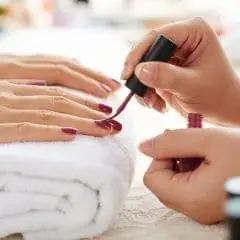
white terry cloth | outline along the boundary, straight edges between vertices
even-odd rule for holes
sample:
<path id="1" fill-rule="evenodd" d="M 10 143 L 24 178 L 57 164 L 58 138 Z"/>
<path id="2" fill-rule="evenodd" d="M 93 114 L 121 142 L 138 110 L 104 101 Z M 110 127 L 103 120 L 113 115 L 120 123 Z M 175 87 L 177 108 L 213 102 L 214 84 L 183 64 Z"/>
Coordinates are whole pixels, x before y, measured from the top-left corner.
<path id="1" fill-rule="evenodd" d="M 102 139 L 86 136 L 79 136 L 72 142 L 36 143 L 21 143 L 0 145 L 0 238 L 15 233 L 23 233 L 25 240 L 70 240 L 95 236 L 107 230 L 119 211 L 128 191 L 132 178 L 134 170 L 135 151 L 134 140 L 131 133 L 131 124 L 128 123 L 124 112 L 120 119 L 124 126 L 122 133 L 117 136 L 111 137 L 106 137 Z M 115 99 L 111 99 L 110 102 L 119 102 Z"/>
<path id="2" fill-rule="evenodd" d="M 133 130 L 127 109 L 118 119 L 123 125 L 123 131 L 116 136 L 97 138 L 86 136 L 79 136 L 72 142 L 38 143 L 21 143 L 0 145 L 0 238 L 15 233 L 22 233 L 26 240 L 73 240 L 86 237 L 96 236 L 108 229 L 115 219 L 128 192 L 133 175 L 135 162 L 135 140 Z M 84 53 L 87 42 L 93 38 L 85 37 L 85 42 L 80 42 L 84 35 L 78 34 L 63 41 L 55 41 L 59 36 L 50 36 L 53 32 L 49 32 L 46 39 L 40 39 L 45 34 L 26 34 L 9 37 L 1 46 L 1 51 L 27 53 L 31 53 L 38 49 L 39 53 L 44 51 L 53 54 L 57 52 L 70 55 L 78 49 L 78 53 L 85 60 L 95 60 L 96 64 L 100 63 L 107 68 L 108 64 L 104 64 L 96 59 L 102 59 L 103 54 L 96 55 L 95 47 L 92 54 Z M 116 108 L 120 102 L 117 97 L 113 97 L 106 102 Z M 112 61 L 113 50 L 105 54 L 111 55 L 108 59 Z M 30 44 L 25 45 L 26 39 L 31 39 Z M 75 48 L 73 42 L 75 42 L 81 49 Z M 110 70 L 115 71 L 111 66 Z M 65 51 L 60 52 L 61 48 Z"/>

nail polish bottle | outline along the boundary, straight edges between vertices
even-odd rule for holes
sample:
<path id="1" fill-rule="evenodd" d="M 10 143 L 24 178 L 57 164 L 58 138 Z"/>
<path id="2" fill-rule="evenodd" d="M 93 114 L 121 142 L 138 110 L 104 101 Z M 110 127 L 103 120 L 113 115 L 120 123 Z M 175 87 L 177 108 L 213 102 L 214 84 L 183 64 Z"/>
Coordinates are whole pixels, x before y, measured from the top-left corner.
<path id="1" fill-rule="evenodd" d="M 239 198 L 240 198 L 240 176 L 238 177 L 233 177 L 227 180 L 224 187 L 228 199 Z"/>
<path id="2" fill-rule="evenodd" d="M 164 36 L 160 35 L 149 49 L 144 55 L 140 61 L 141 63 L 146 62 L 168 62 L 174 54 L 177 48 L 177 45 L 173 42 Z M 121 114 L 135 94 L 138 96 L 143 98 L 146 94 L 148 89 L 148 87 L 142 83 L 140 81 L 135 74 L 134 72 L 126 82 L 125 85 L 130 91 L 130 92 L 122 103 L 117 110 L 115 114 L 102 121 L 107 121 L 115 118 L 119 115 Z"/>
<path id="3" fill-rule="evenodd" d="M 190 157 L 188 158 L 181 158 L 173 159 L 173 170 L 176 172 L 183 172 L 192 171 L 199 167 L 204 160 L 203 158 L 195 157 Z M 189 114 L 188 115 L 188 128 L 202 128 L 203 115 L 195 113 L 191 113 Z M 186 140 L 187 142 L 187 139 Z"/>
<path id="4" fill-rule="evenodd" d="M 227 222 L 229 231 L 229 235 L 228 239 L 231 240 L 239 240 L 240 238 L 240 198 L 238 197 L 234 197 L 236 198 L 230 199 L 228 200 L 225 205 L 225 213 L 227 218 Z"/>

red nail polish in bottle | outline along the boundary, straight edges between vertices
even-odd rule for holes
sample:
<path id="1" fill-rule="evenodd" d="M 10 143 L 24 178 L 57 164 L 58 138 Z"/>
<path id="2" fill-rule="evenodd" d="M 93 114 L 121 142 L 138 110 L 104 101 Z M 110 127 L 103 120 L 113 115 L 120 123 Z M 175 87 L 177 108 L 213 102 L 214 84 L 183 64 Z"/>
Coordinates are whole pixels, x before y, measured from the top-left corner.
<path id="1" fill-rule="evenodd" d="M 173 164 L 173 170 L 180 173 L 181 172 L 193 171 L 194 170 L 199 167 L 204 160 L 203 158 L 195 157 L 191 157 L 189 158 L 182 158 L 174 159 Z M 188 128 L 202 128 L 203 115 L 195 113 L 191 113 L 189 114 L 188 115 Z"/>

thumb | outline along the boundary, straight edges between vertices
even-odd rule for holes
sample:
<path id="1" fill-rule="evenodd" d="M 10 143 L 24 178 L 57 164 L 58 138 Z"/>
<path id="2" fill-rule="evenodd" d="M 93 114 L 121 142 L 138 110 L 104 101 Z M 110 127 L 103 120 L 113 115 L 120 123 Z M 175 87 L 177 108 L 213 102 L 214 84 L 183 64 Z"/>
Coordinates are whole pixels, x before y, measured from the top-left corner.
<path id="1" fill-rule="evenodd" d="M 177 66 L 172 64 L 160 62 L 150 62 L 144 63 L 139 64 L 136 68 L 135 73 L 139 80 L 144 84 L 149 87 L 157 89 L 170 90 L 180 92 L 185 92 L 192 89 L 194 85 L 194 80 L 196 77 L 195 71 Z"/>
<path id="2" fill-rule="evenodd" d="M 208 129 L 203 129 L 191 128 L 193 129 L 170 130 L 166 131 L 162 134 L 158 136 L 151 139 L 145 141 L 141 143 L 139 147 L 140 151 L 149 156 L 156 159 L 169 159 L 173 158 L 196 157 L 205 157 L 208 153 L 212 146 L 212 143 L 214 143 L 214 130 Z"/>

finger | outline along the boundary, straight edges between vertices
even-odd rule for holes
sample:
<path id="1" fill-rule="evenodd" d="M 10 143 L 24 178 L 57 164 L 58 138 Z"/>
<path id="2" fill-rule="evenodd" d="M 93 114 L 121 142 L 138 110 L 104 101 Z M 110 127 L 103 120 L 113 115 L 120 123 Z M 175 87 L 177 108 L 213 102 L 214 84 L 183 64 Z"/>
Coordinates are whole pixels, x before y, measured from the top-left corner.
<path id="1" fill-rule="evenodd" d="M 167 111 L 167 107 L 165 102 L 161 97 L 161 96 L 156 93 L 155 89 L 151 89 L 151 87 L 147 92 L 147 93 L 143 99 L 144 102 L 147 107 L 152 108 L 162 113 Z"/>
<path id="2" fill-rule="evenodd" d="M 148 189 L 156 195 L 163 203 L 167 203 L 172 205 L 174 209 L 182 209 L 186 208 L 187 200 L 187 196 L 192 196 L 187 193 L 191 192 L 191 188 L 189 188 L 189 184 L 188 180 L 193 173 L 185 173 L 177 174 L 172 171 L 172 166 L 171 161 L 164 159 L 159 160 L 153 160 L 149 168 L 144 176 L 144 183 Z"/>
<path id="3" fill-rule="evenodd" d="M 63 113 L 80 117 L 85 118 L 96 119 L 102 119 L 106 117 L 106 115 L 90 108 L 84 105 L 79 104 L 73 101 L 61 96 L 20 96 L 22 97 L 16 96 L 6 96 L 2 95 L 0 98 L 1 106 L 4 106 L 8 108 L 17 109 L 29 109 L 35 110 L 39 109 L 46 110 L 50 110 L 56 112 Z"/>
<path id="4" fill-rule="evenodd" d="M 177 130 L 165 131 L 163 134 L 149 140 L 142 142 L 139 147 L 142 152 L 147 155 L 154 158 L 165 159 L 171 158 L 198 157 L 205 157 L 211 148 L 210 139 L 214 139 L 215 130 L 211 129 L 186 129 L 182 130 Z M 208 138 L 208 141 L 205 139 Z"/>
<path id="5" fill-rule="evenodd" d="M 28 86 L 26 85 L 22 86 L 14 85 L 10 85 L 12 86 L 8 86 L 8 87 L 12 93 L 18 96 L 42 96 L 57 96 L 64 97 L 75 102 L 88 107 L 94 109 L 98 111 L 101 111 L 108 114 L 112 112 L 112 108 L 103 104 L 101 104 L 97 103 L 90 99 L 86 97 L 81 97 L 76 94 L 71 93 L 67 91 L 60 87 L 56 87 L 36 86 Z"/>
<path id="6" fill-rule="evenodd" d="M 91 78 L 108 86 L 114 91 L 118 89 L 122 85 L 118 81 L 108 77 L 101 73 L 90 69 L 84 66 L 79 64 L 75 61 L 71 60 L 67 58 L 55 56 L 47 55 L 36 55 L 34 56 L 24 56 L 19 59 L 20 61 L 24 63 L 35 64 L 41 64 L 60 65 L 65 66 L 72 70 L 72 71 L 80 73 L 85 75 Z"/>
<path id="7" fill-rule="evenodd" d="M 180 92 L 187 92 L 194 88 L 195 84 L 196 86 L 194 79 L 196 79 L 196 72 L 192 69 L 187 69 L 170 64 L 164 63 L 149 62 L 147 63 L 142 63 L 137 66 L 135 72 L 136 75 L 142 83 L 151 88 L 164 90 L 168 90 Z"/>
<path id="8" fill-rule="evenodd" d="M 48 58 L 55 59 L 56 59 L 64 61 L 72 61 L 78 63 L 79 63 L 78 59 L 74 58 L 69 58 L 59 55 L 49 55 L 51 54 L 45 55 L 40 54 L 26 55 L 19 55 L 8 53 L 4 54 L 1 54 L 1 59 L 8 60 L 18 60 L 25 59 L 23 60 L 32 59 L 41 59 L 45 58 L 50 59 Z"/>
<path id="9" fill-rule="evenodd" d="M 50 84 L 47 84 L 47 82 L 43 80 L 28 80 L 20 79 L 22 80 L 15 79 L 13 80 L 6 80 L 6 82 L 14 84 L 25 85 L 31 85 L 42 86 L 46 86 Z"/>
<path id="10" fill-rule="evenodd" d="M 69 141 L 73 140 L 76 136 L 77 132 L 77 130 L 73 128 L 64 128 L 56 126 L 47 126 L 35 124 L 27 122 L 22 122 L 18 123 L 6 123 L 0 124 L 0 143 L 23 142 L 27 142 L 32 141 L 36 142 L 43 141 Z"/>
<path id="11" fill-rule="evenodd" d="M 99 124 L 93 120 L 69 115 L 61 113 L 58 113 L 46 110 L 22 110 L 8 109 L 1 113 L 0 123 L 6 123 L 4 122 L 12 123 L 18 123 L 27 121 L 32 123 L 44 125 L 54 125 L 64 127 L 70 126 L 77 129 L 80 134 L 92 136 L 101 137 L 109 135 L 113 135 L 117 133 L 121 130 L 121 124 L 115 121 L 110 124 Z"/>
<path id="12" fill-rule="evenodd" d="M 111 88 L 101 83 L 97 82 L 93 79 L 81 73 L 73 71 L 67 67 L 63 65 L 33 64 L 22 63 L 15 61 L 3 61 L 1 64 L 1 77 L 5 79 L 37 79 L 44 80 L 51 84 L 58 84 L 83 91 L 94 95 L 100 97 L 106 97 L 112 92 Z M 6 69 L 11 69 L 11 71 L 6 71 Z"/>
<path id="13" fill-rule="evenodd" d="M 158 97 L 156 101 L 153 105 L 152 108 L 159 112 L 164 113 L 168 112 L 168 110 L 169 110 L 165 101 L 160 97 Z"/>
<path id="14" fill-rule="evenodd" d="M 166 102 L 158 95 L 154 89 L 148 89 L 148 90 L 144 98 L 137 96 L 135 96 L 137 100 L 141 105 L 146 107 L 155 109 L 155 110 L 163 113 L 167 111 L 167 109 Z"/>
<path id="15" fill-rule="evenodd" d="M 121 77 L 121 79 L 128 80 L 134 71 L 135 66 L 137 65 L 142 58 L 144 54 L 150 47 L 159 34 L 157 30 L 153 30 L 142 40 L 134 47 L 132 49 L 128 55 L 124 63 L 124 68 Z"/>
<path id="16" fill-rule="evenodd" d="M 132 49 L 125 61 L 124 68 L 122 75 L 122 79 L 128 79 L 132 74 L 136 66 L 140 61 L 145 53 L 151 46 L 158 36 L 162 35 L 166 37 L 175 43 L 178 47 L 177 52 L 176 50 L 175 56 L 179 59 L 184 59 L 196 48 L 199 43 L 201 36 L 196 36 L 196 32 L 206 32 L 206 30 L 211 28 L 200 18 L 196 18 L 191 21 L 181 21 L 173 23 L 168 24 L 158 29 L 154 30 L 147 35 L 136 47 Z"/>

